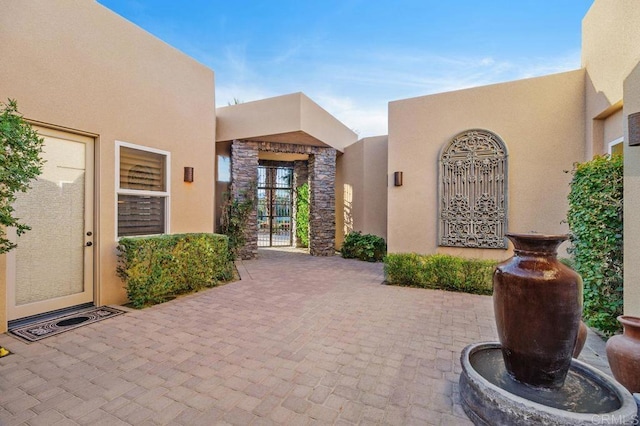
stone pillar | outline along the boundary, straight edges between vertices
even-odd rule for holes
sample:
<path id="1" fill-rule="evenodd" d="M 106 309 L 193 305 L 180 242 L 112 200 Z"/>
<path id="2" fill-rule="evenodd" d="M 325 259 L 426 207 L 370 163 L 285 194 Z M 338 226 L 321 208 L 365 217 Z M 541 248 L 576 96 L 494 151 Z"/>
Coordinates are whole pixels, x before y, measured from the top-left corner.
<path id="1" fill-rule="evenodd" d="M 299 161 L 294 161 L 293 180 L 294 195 L 293 202 L 293 227 L 292 227 L 294 246 L 297 247 L 304 247 L 301 240 L 298 238 L 297 233 L 298 226 L 297 221 L 297 201 L 298 203 L 297 193 L 298 189 L 304 184 L 308 182 L 308 162 L 304 159 Z"/>
<path id="2" fill-rule="evenodd" d="M 258 145 L 254 142 L 242 141 L 234 140 L 231 149 L 231 189 L 233 196 L 237 199 L 242 199 L 246 196 L 248 191 L 256 192 L 258 173 Z M 257 219 L 257 212 L 255 208 L 250 213 L 245 229 L 245 245 L 240 249 L 238 254 L 241 259 L 251 259 L 256 257 L 258 248 L 257 243 L 258 238 Z M 258 195 L 254 193 L 253 196 Z"/>
<path id="3" fill-rule="evenodd" d="M 310 254 L 317 256 L 332 256 L 335 252 L 335 184 L 336 150 L 331 148 L 321 148 L 315 153 L 309 156 L 309 165 L 308 169 L 310 189 Z"/>

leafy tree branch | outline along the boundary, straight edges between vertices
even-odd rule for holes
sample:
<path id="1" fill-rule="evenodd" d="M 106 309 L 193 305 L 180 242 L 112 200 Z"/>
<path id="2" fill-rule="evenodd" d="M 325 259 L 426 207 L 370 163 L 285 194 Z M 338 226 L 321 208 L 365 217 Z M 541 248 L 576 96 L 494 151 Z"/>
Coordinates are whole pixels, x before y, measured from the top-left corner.
<path id="1" fill-rule="evenodd" d="M 41 157 L 44 141 L 18 111 L 17 101 L 9 99 L 7 103 L 0 103 L 0 253 L 5 253 L 16 247 L 16 244 L 7 239 L 6 227 L 15 227 L 18 236 L 31 229 L 27 224 L 21 222 L 15 215 L 13 204 L 16 200 L 17 194 L 26 192 L 30 187 L 30 182 L 42 173 L 42 169 L 44 162 Z"/>

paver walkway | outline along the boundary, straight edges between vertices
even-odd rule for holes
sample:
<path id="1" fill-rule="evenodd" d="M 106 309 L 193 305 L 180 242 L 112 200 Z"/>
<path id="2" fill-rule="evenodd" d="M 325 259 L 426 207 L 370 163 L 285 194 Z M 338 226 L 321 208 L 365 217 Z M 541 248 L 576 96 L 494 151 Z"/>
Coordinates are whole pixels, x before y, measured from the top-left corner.
<path id="1" fill-rule="evenodd" d="M 415 424 L 470 425 L 458 402 L 459 352 L 469 343 L 496 339 L 491 297 L 381 285 L 383 278 L 382 265 L 335 257 L 317 258 L 291 251 L 260 250 L 260 259 L 238 264 L 243 280 L 100 322 L 27 345 L 7 335 L 0 335 L 0 343 L 15 353 L 0 360 L 0 424 L 56 425 L 75 424 L 105 425 L 130 424 L 237 425 L 300 424 Z"/>

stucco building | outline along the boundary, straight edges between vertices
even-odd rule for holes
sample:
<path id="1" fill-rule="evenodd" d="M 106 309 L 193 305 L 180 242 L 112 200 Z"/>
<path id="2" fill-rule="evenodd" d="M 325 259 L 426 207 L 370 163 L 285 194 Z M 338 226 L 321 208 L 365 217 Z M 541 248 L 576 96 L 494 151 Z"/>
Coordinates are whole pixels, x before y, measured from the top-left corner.
<path id="1" fill-rule="evenodd" d="M 633 220 L 633 211 L 640 211 L 640 149 L 629 130 L 629 117 L 640 111 L 640 28 L 640 4 L 631 0 L 596 0 L 583 21 L 583 67 L 566 73 L 390 102 L 388 135 L 357 140 L 357 135 L 302 93 L 298 93 L 215 109 L 214 72 L 93 1 L 35 0 L 0 3 L 0 100 L 16 99 L 23 114 L 45 138 L 47 166 L 42 177 L 16 205 L 18 212 L 34 229 L 19 240 L 18 249 L 0 257 L 0 332 L 13 320 L 86 303 L 98 305 L 125 303 L 126 293 L 116 271 L 118 238 L 127 235 L 216 231 L 224 192 L 240 193 L 255 182 L 266 206 L 251 219 L 245 256 L 255 255 L 258 245 L 295 244 L 295 221 L 290 218 L 295 189 L 307 181 L 311 194 L 310 253 L 330 256 L 347 232 L 357 230 L 386 237 L 391 252 L 446 252 L 465 256 L 503 259 L 511 254 L 503 239 L 504 231 L 568 232 L 565 220 L 572 163 L 622 147 L 625 159 L 625 313 L 640 315 L 640 265 L 633 262 L 634 247 L 640 247 L 640 224 Z M 481 198 L 479 189 L 469 186 L 463 200 L 450 195 L 454 180 L 471 173 L 491 177 L 492 187 L 483 191 L 494 198 Z M 471 208 L 484 219 L 472 224 L 471 238 L 456 239 L 454 230 L 467 225 L 455 222 L 455 209 Z M 486 149 L 479 153 L 479 166 L 458 166 L 456 154 L 480 142 Z"/>
<path id="2" fill-rule="evenodd" d="M 514 232 L 565 233 L 569 231 L 566 218 L 571 170 L 574 163 L 590 160 L 595 154 L 624 152 L 624 174 L 625 314 L 640 315 L 640 267 L 631 259 L 640 242 L 637 223 L 633 215 L 639 203 L 637 183 L 640 154 L 636 141 L 629 139 L 628 117 L 638 111 L 638 65 L 640 61 L 640 3 L 624 0 L 608 1 L 596 0 L 582 21 L 582 65 L 580 69 L 558 74 L 391 102 L 389 108 L 387 236 L 390 252 L 448 253 L 463 256 L 503 259 L 511 255 L 511 249 L 489 248 L 487 235 L 507 228 Z M 476 129 L 487 131 L 504 143 L 504 172 L 499 171 L 493 157 L 489 170 L 467 165 L 455 166 L 450 160 L 456 156 L 444 151 L 455 141 L 458 149 L 465 149 L 456 138 Z M 455 193 L 469 193 L 464 199 L 452 199 L 447 191 L 447 167 L 455 173 L 462 174 L 476 182 L 501 179 L 505 191 L 499 194 L 492 189 L 478 190 L 472 187 Z M 463 232 L 468 241 L 454 241 L 446 235 L 449 229 L 458 229 L 464 226 L 472 228 Z M 394 188 L 392 179 L 395 171 L 403 172 L 403 186 Z M 507 226 L 500 228 L 491 222 L 498 217 Z M 492 193 L 491 200 L 480 199 L 479 193 Z M 473 136 L 473 144 L 487 138 Z M 450 216 L 464 216 L 458 222 Z M 473 156 L 478 161 L 489 157 Z"/>

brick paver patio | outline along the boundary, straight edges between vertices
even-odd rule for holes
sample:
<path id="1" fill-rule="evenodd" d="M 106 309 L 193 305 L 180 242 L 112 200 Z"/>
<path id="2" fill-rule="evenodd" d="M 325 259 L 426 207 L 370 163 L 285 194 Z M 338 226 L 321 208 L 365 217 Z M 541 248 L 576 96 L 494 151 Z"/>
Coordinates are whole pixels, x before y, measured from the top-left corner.
<path id="1" fill-rule="evenodd" d="M 0 335 L 0 343 L 15 353 L 0 360 L 0 424 L 56 425 L 75 424 L 105 425 L 132 424 L 232 425 L 305 424 L 415 424 L 454 425 L 470 424 L 460 406 L 458 393 L 459 355 L 464 346 L 476 341 L 496 340 L 491 297 L 383 285 L 383 265 L 333 257 L 320 259 L 293 251 L 260 250 L 260 259 L 238 264 L 243 280 L 139 311 L 134 311 L 27 345 L 7 335 Z"/>

